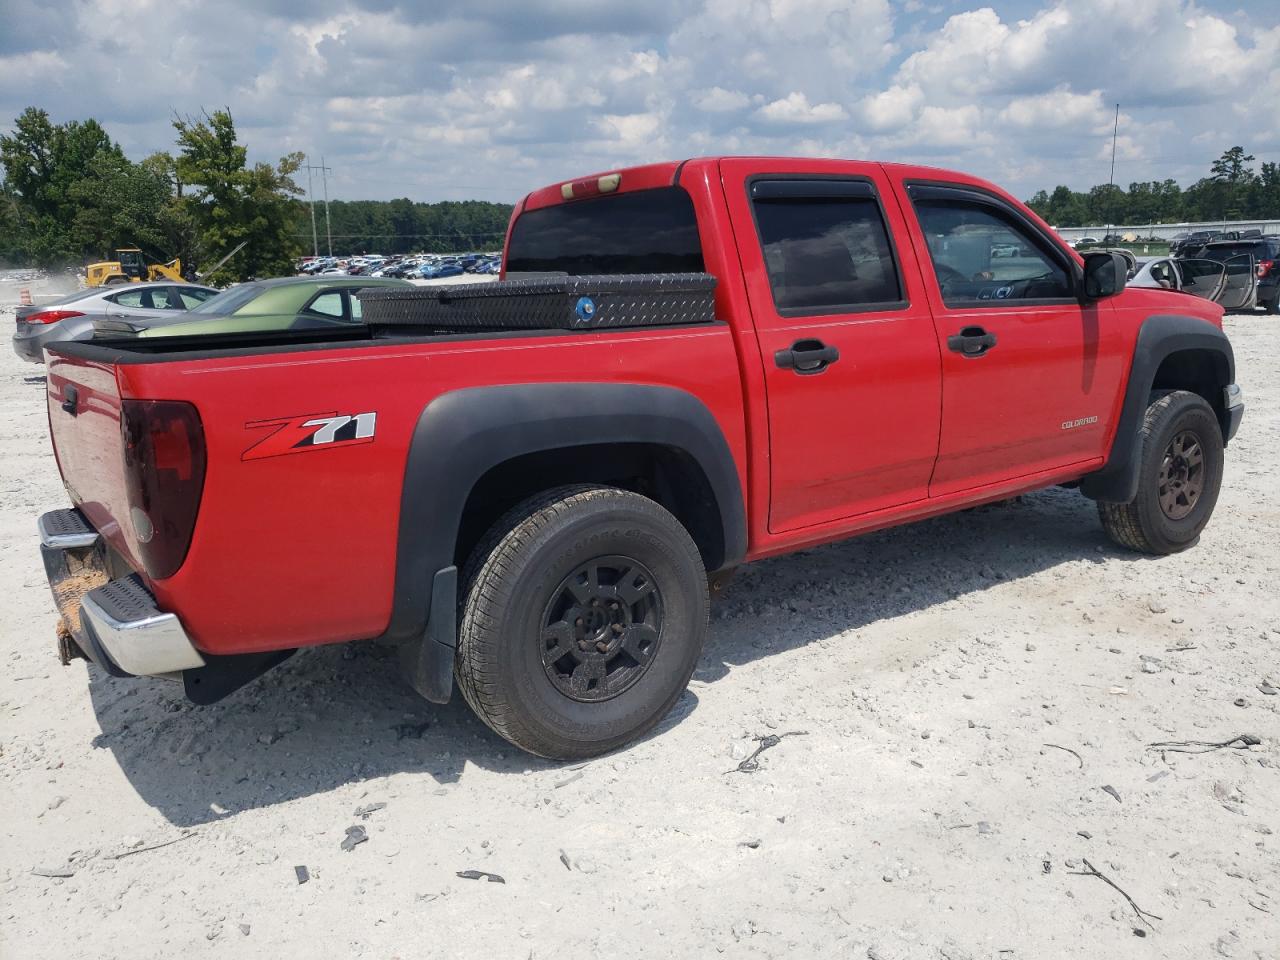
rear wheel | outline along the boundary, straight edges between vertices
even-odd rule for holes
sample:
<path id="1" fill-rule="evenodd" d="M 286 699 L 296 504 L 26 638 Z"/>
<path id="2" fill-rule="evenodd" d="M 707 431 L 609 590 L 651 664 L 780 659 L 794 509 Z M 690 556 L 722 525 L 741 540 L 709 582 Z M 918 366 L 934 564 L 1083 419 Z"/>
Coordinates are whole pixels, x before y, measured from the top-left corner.
<path id="1" fill-rule="evenodd" d="M 1207 402 L 1196 393 L 1173 391 L 1154 396 L 1146 411 L 1140 441 L 1139 489 L 1135 498 L 1127 503 L 1097 503 L 1103 527 L 1115 543 L 1142 552 L 1161 555 L 1177 552 L 1194 544 L 1212 514 L 1220 488 L 1223 469 L 1223 442 L 1217 417 Z"/>
<path id="2" fill-rule="evenodd" d="M 536 755 L 561 759 L 589 757 L 615 749 L 648 731 L 669 711 L 684 690 L 701 651 L 708 617 L 707 580 L 698 550 L 684 527 L 661 505 L 635 493 L 608 487 L 561 486 L 524 502 L 502 517 L 476 549 L 464 573 L 465 592 L 456 662 L 458 686 L 481 719 L 506 740 Z"/>

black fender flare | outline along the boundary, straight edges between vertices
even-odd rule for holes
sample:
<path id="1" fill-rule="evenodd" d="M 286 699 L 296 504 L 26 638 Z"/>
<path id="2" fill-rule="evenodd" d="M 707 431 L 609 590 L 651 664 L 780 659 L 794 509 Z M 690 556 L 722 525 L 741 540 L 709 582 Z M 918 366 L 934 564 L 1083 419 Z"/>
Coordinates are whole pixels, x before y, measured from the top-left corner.
<path id="1" fill-rule="evenodd" d="M 710 410 L 694 395 L 672 387 L 606 383 L 539 383 L 466 388 L 439 395 L 426 406 L 418 419 L 407 455 L 401 499 L 392 612 L 387 628 L 379 640 L 402 645 L 420 644 L 420 648 L 447 646 L 449 670 L 455 641 L 456 580 L 454 553 L 463 512 L 473 487 L 490 469 L 515 457 L 562 447 L 614 443 L 650 443 L 676 448 L 694 459 L 705 475 L 719 507 L 724 547 L 717 570 L 736 566 L 745 556 L 747 540 L 744 500 L 736 465 L 725 437 Z M 421 668 L 407 666 L 412 684 L 430 700 L 447 700 L 449 681 L 441 650 L 422 649 L 415 659 Z M 428 670 L 422 663 L 424 656 L 435 665 Z M 452 589 L 454 603 L 442 603 Z"/>
<path id="2" fill-rule="evenodd" d="M 1235 382 L 1234 354 L 1228 338 L 1220 328 L 1202 319 L 1181 315 L 1152 315 L 1142 322 L 1136 341 L 1130 371 L 1117 429 L 1106 464 L 1099 470 L 1082 478 L 1080 487 L 1082 494 L 1093 499 L 1115 502 L 1129 502 L 1137 495 L 1140 460 L 1139 444 L 1141 427 L 1157 372 L 1166 358 L 1175 353 L 1190 350 L 1206 351 L 1215 358 L 1214 379 L 1220 389 Z M 1228 418 L 1220 395 L 1210 401 L 1219 417 L 1225 442 L 1230 432 Z"/>

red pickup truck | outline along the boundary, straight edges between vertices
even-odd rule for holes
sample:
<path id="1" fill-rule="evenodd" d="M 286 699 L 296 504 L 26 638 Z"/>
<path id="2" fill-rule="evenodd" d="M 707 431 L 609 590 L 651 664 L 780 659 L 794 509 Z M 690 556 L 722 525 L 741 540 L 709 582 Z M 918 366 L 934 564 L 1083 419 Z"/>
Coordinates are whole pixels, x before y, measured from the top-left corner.
<path id="1" fill-rule="evenodd" d="M 398 646 L 406 678 L 428 700 L 445 702 L 455 682 L 483 720 L 512 743 L 543 757 L 585 757 L 613 749 L 650 729 L 679 698 L 701 652 L 710 599 L 742 563 L 1059 484 L 1097 500 L 1102 528 L 1121 545 L 1159 555 L 1190 547 L 1208 522 L 1221 484 L 1224 450 L 1244 412 L 1219 306 L 1177 291 L 1125 288 L 1125 261 L 1116 253 L 1076 254 L 1025 206 L 986 181 L 927 167 L 833 160 L 709 158 L 635 167 L 533 191 L 515 207 L 504 249 L 504 280 L 420 303 L 379 302 L 383 314 L 409 320 L 332 330 L 70 343 L 49 348 L 48 415 L 59 467 L 73 507 L 40 518 L 44 560 L 60 613 L 60 654 L 86 657 L 111 674 L 180 676 L 192 701 L 215 701 L 303 646 L 374 638 Z M 661 298 L 665 276 L 693 274 L 689 305 Z M 582 290 L 613 290 L 610 322 Z"/>

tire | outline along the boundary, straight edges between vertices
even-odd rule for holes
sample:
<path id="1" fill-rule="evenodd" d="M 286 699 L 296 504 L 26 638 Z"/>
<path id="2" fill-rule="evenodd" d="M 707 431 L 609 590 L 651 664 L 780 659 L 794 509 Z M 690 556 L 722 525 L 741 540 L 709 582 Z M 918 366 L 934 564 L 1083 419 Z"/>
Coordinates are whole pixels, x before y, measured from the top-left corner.
<path id="1" fill-rule="evenodd" d="M 1216 413 L 1200 395 L 1185 391 L 1172 391 L 1153 395 L 1141 429 L 1138 493 L 1129 503 L 1097 502 L 1102 525 L 1114 543 L 1140 552 L 1157 555 L 1173 554 L 1193 545 L 1210 519 L 1221 487 L 1224 445 Z"/>
<path id="2" fill-rule="evenodd" d="M 709 600 L 706 575 L 699 552 L 685 528 L 661 505 L 636 493 L 615 488 L 577 485 L 552 489 L 518 504 L 495 524 L 467 561 L 455 671 L 459 687 L 476 714 L 499 735 L 527 752 L 553 759 L 579 759 L 606 753 L 644 734 L 669 712 L 684 691 L 699 657 L 707 628 Z"/>

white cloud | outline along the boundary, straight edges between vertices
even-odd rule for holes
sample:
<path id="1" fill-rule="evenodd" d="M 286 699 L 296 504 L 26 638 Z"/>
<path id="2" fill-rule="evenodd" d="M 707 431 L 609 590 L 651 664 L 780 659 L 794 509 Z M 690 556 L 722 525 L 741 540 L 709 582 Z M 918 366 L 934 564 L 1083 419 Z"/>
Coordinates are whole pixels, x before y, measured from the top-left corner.
<path id="1" fill-rule="evenodd" d="M 173 0 L 139 9 L 125 0 L 94 5 L 43 0 L 6 0 L 0 39 L 0 129 L 27 105 L 46 107 L 57 121 L 96 116 L 135 158 L 173 146 L 172 116 L 229 106 L 255 161 L 300 148 L 335 168 L 332 196 L 514 199 L 532 187 L 623 164 L 714 153 L 822 154 L 930 162 L 970 170 L 1026 194 L 1059 182 L 1086 186 L 1107 180 L 1114 104 L 1122 103 L 1117 180 L 1191 178 L 1205 174 L 1209 159 L 1235 142 L 1268 161 L 1280 156 L 1280 125 L 1268 122 L 1267 106 L 1280 99 L 1280 26 L 1265 2 L 1230 0 L 1022 0 L 1017 17 L 1006 6 L 952 5 L 949 16 L 919 0 L 884 0 L 679 0 L 531 0 L 481 11 L 462 5 L 396 5 L 390 0 L 226 0 L 215 16 L 197 0 Z M 103 31 L 111 15 L 129 29 Z"/>
<path id="2" fill-rule="evenodd" d="M 718 86 L 714 86 L 708 89 L 696 91 L 692 94 L 692 102 L 701 110 L 714 113 L 738 111 L 746 107 L 751 103 L 751 98 L 739 91 L 730 91 Z"/>
<path id="3" fill-rule="evenodd" d="M 805 94 L 797 91 L 763 106 L 756 111 L 757 116 L 772 123 L 785 124 L 806 124 L 829 123 L 845 119 L 847 115 L 843 107 L 833 102 L 810 104 Z"/>

